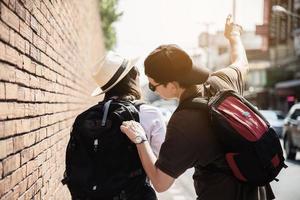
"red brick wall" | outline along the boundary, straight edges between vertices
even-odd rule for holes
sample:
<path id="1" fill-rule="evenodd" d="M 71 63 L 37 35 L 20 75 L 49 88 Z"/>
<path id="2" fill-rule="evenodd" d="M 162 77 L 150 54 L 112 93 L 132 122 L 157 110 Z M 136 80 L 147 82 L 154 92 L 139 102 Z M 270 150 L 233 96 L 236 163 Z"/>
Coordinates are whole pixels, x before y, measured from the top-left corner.
<path id="1" fill-rule="evenodd" d="M 95 86 L 89 75 L 89 68 L 104 52 L 98 7 L 98 0 L 79 0 L 75 1 L 61 0 L 0 0 L 0 199 L 70 199 L 67 188 L 60 183 L 64 170 L 65 147 L 68 141 L 70 128 L 76 115 L 95 101 L 89 97 L 90 93 Z"/>

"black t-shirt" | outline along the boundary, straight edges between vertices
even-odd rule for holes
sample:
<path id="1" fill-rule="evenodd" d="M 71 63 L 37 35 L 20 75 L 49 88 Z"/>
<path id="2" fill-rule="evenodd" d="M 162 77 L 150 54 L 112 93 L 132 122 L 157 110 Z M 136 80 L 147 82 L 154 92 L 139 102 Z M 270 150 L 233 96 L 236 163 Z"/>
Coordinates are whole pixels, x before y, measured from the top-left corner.
<path id="1" fill-rule="evenodd" d="M 254 187 L 240 183 L 229 173 L 218 172 L 210 169 L 216 166 L 222 169 L 230 171 L 226 163 L 224 155 L 218 142 L 212 131 L 209 120 L 206 113 L 191 109 L 183 109 L 173 114 L 168 124 L 166 137 L 165 141 L 162 145 L 156 165 L 162 171 L 176 179 L 189 168 L 195 167 L 195 172 L 193 177 L 194 181 L 195 189 L 199 199 L 212 200 L 216 199 L 219 200 L 262 200 L 267 199 L 264 188 Z M 243 78 L 246 70 L 233 67 L 227 67 L 212 74 L 204 85 L 200 86 L 195 86 L 188 89 L 182 94 L 180 101 L 181 102 L 190 97 L 197 96 L 209 96 L 214 95 L 217 91 L 225 89 L 232 89 L 242 94 L 243 90 Z"/>

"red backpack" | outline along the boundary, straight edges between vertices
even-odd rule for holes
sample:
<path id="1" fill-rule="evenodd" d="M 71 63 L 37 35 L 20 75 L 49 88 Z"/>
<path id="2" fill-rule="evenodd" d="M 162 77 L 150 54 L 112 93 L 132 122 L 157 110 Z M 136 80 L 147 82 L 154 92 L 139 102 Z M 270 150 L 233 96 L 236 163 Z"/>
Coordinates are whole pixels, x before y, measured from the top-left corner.
<path id="1" fill-rule="evenodd" d="M 223 147 L 226 160 L 234 176 L 239 180 L 243 182 L 258 186 L 263 186 L 274 180 L 278 181 L 276 177 L 283 167 L 287 167 L 284 162 L 283 152 L 279 138 L 274 130 L 265 118 L 260 114 L 258 110 L 251 105 L 245 98 L 231 90 L 228 90 L 219 92 L 214 96 L 207 100 L 202 97 L 196 97 L 182 101 L 176 111 L 183 109 L 199 109 L 208 112 L 213 130 Z"/>

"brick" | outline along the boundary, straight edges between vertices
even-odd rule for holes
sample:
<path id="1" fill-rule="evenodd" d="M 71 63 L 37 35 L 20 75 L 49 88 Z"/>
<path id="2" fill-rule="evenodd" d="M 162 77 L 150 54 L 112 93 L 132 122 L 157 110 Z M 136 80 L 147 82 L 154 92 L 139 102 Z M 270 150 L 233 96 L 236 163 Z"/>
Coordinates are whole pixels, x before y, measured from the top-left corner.
<path id="1" fill-rule="evenodd" d="M 20 100 L 24 100 L 25 98 L 25 92 L 23 87 L 18 87 L 18 95 L 17 99 Z M 20 111 L 18 109 L 17 113 L 18 111 L 17 116 L 19 116 L 20 115 Z M 22 113 L 24 117 L 25 115 L 26 117 L 24 109 Z"/>
<path id="2" fill-rule="evenodd" d="M 10 29 L 9 33 L 10 31 L 9 36 L 9 43 L 13 48 L 15 45 L 15 31 L 12 29 Z"/>
<path id="3" fill-rule="evenodd" d="M 21 83 L 27 85 L 29 84 L 29 74 L 25 72 L 20 70 L 16 70 L 16 82 Z M 23 98 L 19 98 L 18 96 L 18 99 L 22 100 L 26 100 Z M 20 88 L 24 88 L 20 86 L 18 88 L 18 92 Z"/>
<path id="4" fill-rule="evenodd" d="M 8 140 L 7 138 L 6 147 L 6 151 L 7 155 L 11 155 L 13 152 L 13 140 L 14 139 L 10 138 Z"/>
<path id="5" fill-rule="evenodd" d="M 30 26 L 31 17 L 31 13 L 27 10 L 25 10 L 25 23 Z"/>
<path id="6" fill-rule="evenodd" d="M 15 38 L 15 45 L 17 49 L 18 49 L 23 53 L 25 53 L 25 41 L 20 35 L 16 33 L 14 36 Z"/>
<path id="7" fill-rule="evenodd" d="M 3 177 L 3 165 L 1 161 L 0 162 L 0 181 Z M 1 150 L 1 146 L 0 148 Z"/>
<path id="8" fill-rule="evenodd" d="M 32 12 L 33 6 L 33 1 L 31 0 L 25 0 L 24 3 L 25 8 L 26 8 L 30 11 L 28 12 Z"/>
<path id="9" fill-rule="evenodd" d="M 19 103 L 15 103 L 15 110 L 14 114 L 15 112 L 15 117 L 18 118 L 25 117 L 25 104 Z M 18 87 L 18 99 L 19 101 L 20 94 L 20 90 Z M 22 98 L 21 100 L 23 100 Z"/>
<path id="10" fill-rule="evenodd" d="M 16 133 L 16 121 L 14 120 L 8 120 L 10 121 L 5 121 L 4 124 L 4 136 L 8 136 L 15 135 Z M 12 144 L 11 145 L 12 147 Z"/>
<path id="11" fill-rule="evenodd" d="M 24 136 L 16 136 L 18 137 L 14 137 L 13 140 L 13 148 L 14 150 L 13 149 L 14 153 L 15 153 L 21 150 L 25 147 L 24 142 Z"/>
<path id="12" fill-rule="evenodd" d="M 3 82 L 0 82 L 0 99 L 5 99 L 5 87 Z M 1 131 L 1 130 L 0 129 L 0 131 Z"/>
<path id="13" fill-rule="evenodd" d="M 24 141 L 25 147 L 33 146 L 31 145 L 35 144 L 36 140 L 36 132 L 31 132 L 27 134 L 26 135 L 24 139 Z"/>
<path id="14" fill-rule="evenodd" d="M 16 73 L 13 69 L 13 68 L 6 64 L 1 64 L 0 62 L 0 72 L 1 76 L 0 79 L 3 80 L 11 82 L 15 82 L 16 80 Z"/>
<path id="15" fill-rule="evenodd" d="M 19 17 L 23 20 L 25 21 L 26 19 L 26 15 L 25 8 L 21 5 L 19 1 L 17 1 L 16 4 L 16 12 Z"/>
<path id="16" fill-rule="evenodd" d="M 20 154 L 15 154 L 17 155 L 13 155 L 9 157 L 4 160 L 3 161 L 3 175 L 5 176 L 14 171 L 20 167 Z"/>
<path id="17" fill-rule="evenodd" d="M 9 4 L 8 5 L 10 9 L 14 11 L 16 7 L 16 0 L 9 0 Z"/>
<path id="18" fill-rule="evenodd" d="M 21 165 L 22 165 L 26 163 L 30 160 L 33 159 L 34 155 L 33 148 L 29 148 L 25 149 L 21 151 Z"/>
<path id="19" fill-rule="evenodd" d="M 28 179 L 26 177 L 24 180 L 19 183 L 19 190 L 21 196 L 26 190 L 27 188 Z"/>
<path id="20" fill-rule="evenodd" d="M 14 199 L 18 199 L 19 195 L 19 186 L 18 185 L 14 187 L 12 191 L 12 194 L 8 200 Z"/>
<path id="21" fill-rule="evenodd" d="M 22 61 L 19 53 L 13 48 L 7 45 L 5 47 L 5 55 L 6 61 L 7 61 L 19 67 L 21 67 Z"/>
<path id="22" fill-rule="evenodd" d="M 41 5 L 41 1 L 39 0 L 34 0 L 34 5 L 38 8 L 40 9 Z"/>
<path id="23" fill-rule="evenodd" d="M 24 88 L 25 96 L 24 100 L 27 101 L 31 101 L 31 89 L 27 88 Z"/>
<path id="24" fill-rule="evenodd" d="M 4 23 L 0 21 L 0 39 L 6 42 L 9 42 L 9 29 Z"/>
<path id="25" fill-rule="evenodd" d="M 34 32 L 38 34 L 41 32 L 39 30 L 40 26 L 38 22 L 35 17 L 31 16 L 30 25 L 30 26 L 34 31 Z"/>
<path id="26" fill-rule="evenodd" d="M 38 88 L 40 85 L 39 84 L 39 80 L 36 76 L 32 75 L 30 75 L 30 77 L 29 86 L 34 88 Z M 31 64 L 34 65 L 34 63 Z"/>
<path id="27" fill-rule="evenodd" d="M 19 29 L 19 21 L 20 21 L 17 15 L 15 14 L 8 8 L 3 4 L 1 4 L 1 19 L 6 23 L 12 28 L 16 31 L 20 30 Z"/>
<path id="28" fill-rule="evenodd" d="M 41 76 L 42 74 L 42 66 L 38 64 L 36 64 L 36 68 L 35 71 L 36 69 L 36 74 L 37 76 Z"/>
<path id="29" fill-rule="evenodd" d="M 8 140 L 0 140 L 0 159 L 6 158 L 7 155 L 6 144 Z"/>
<path id="30" fill-rule="evenodd" d="M 21 121 L 20 119 L 16 125 L 16 131 L 18 134 L 21 133 L 29 132 L 30 130 L 30 119 L 21 119 Z"/>
<path id="31" fill-rule="evenodd" d="M 47 21 L 46 19 L 41 12 L 37 7 L 34 7 L 33 11 L 32 13 L 35 18 L 36 18 L 39 23 L 40 24 L 42 25 L 46 23 Z M 41 0 L 37 0 L 39 1 Z"/>
<path id="32" fill-rule="evenodd" d="M 34 190 L 35 188 L 33 184 L 32 187 L 29 188 L 25 193 L 25 200 L 29 199 L 33 199 L 34 194 Z"/>
<path id="33" fill-rule="evenodd" d="M 51 17 L 50 16 L 50 14 L 44 2 L 41 2 L 41 9 L 40 9 L 42 14 L 47 18 Z"/>
<path id="34" fill-rule="evenodd" d="M 11 112 L 10 113 L 9 107 L 9 103 L 5 102 L 1 102 L 0 105 L 1 112 L 0 115 L 0 119 L 4 120 L 7 119 Z M 5 133 L 3 133 L 3 136 L 5 136 Z"/>
<path id="35" fill-rule="evenodd" d="M 31 42 L 32 40 L 32 36 L 33 32 L 30 27 L 31 26 L 28 26 L 25 22 L 21 21 L 20 22 L 20 34 L 27 39 L 27 40 Z"/>
<path id="36" fill-rule="evenodd" d="M 3 2 L 7 5 L 9 5 L 9 1 L 11 0 L 3 0 Z"/>
<path id="37" fill-rule="evenodd" d="M 36 47 L 41 50 L 41 51 L 46 52 L 46 46 L 47 46 L 46 42 L 37 35 L 35 34 L 33 34 L 33 43 L 35 46 Z"/>
<path id="38" fill-rule="evenodd" d="M 5 50 L 5 44 L 0 41 L 0 60 L 5 60 L 6 59 Z M 2 64 L 3 63 L 0 63 L 0 67 Z M 1 79 L 2 74 L 0 73 L 1 74 L 0 79 Z M 0 68 L 1 70 L 1 66 Z"/>
<path id="39" fill-rule="evenodd" d="M 0 180 L 0 197 L 1 197 L 10 190 L 10 183 L 11 177 L 9 176 L 7 177 L 3 178 L 5 179 Z"/>
<path id="40" fill-rule="evenodd" d="M 37 61 L 40 61 L 40 51 L 35 47 L 36 46 L 30 45 L 30 56 Z"/>
<path id="41" fill-rule="evenodd" d="M 5 83 L 6 98 L 7 100 L 12 99 L 17 99 L 18 97 L 18 85 L 9 83 Z"/>
<path id="42" fill-rule="evenodd" d="M 41 27 L 40 37 L 45 41 L 47 41 L 47 32 L 45 28 L 43 27 Z"/>
<path id="43" fill-rule="evenodd" d="M 30 55 L 30 43 L 27 41 L 25 41 L 25 53 L 26 55 Z"/>
<path id="44" fill-rule="evenodd" d="M 22 168 L 20 168 L 18 169 L 12 173 L 11 178 L 11 183 L 10 187 L 14 187 L 15 186 L 24 179 L 26 175 L 25 173 L 25 176 L 24 176 Z"/>
<path id="45" fill-rule="evenodd" d="M 6 137 L 5 136 L 5 128 L 4 130 L 5 122 L 4 121 L 0 121 L 0 138 Z"/>
<path id="46" fill-rule="evenodd" d="M 38 167 L 35 160 L 32 160 L 26 163 L 27 168 L 26 172 L 26 176 L 28 176 L 34 172 Z M 28 186 L 29 188 L 29 185 Z"/>
<path id="47" fill-rule="evenodd" d="M 23 64 L 22 68 L 31 73 L 35 73 L 35 68 L 32 67 L 31 60 L 30 58 L 24 55 L 22 55 Z M 28 80 L 29 82 L 29 79 Z"/>

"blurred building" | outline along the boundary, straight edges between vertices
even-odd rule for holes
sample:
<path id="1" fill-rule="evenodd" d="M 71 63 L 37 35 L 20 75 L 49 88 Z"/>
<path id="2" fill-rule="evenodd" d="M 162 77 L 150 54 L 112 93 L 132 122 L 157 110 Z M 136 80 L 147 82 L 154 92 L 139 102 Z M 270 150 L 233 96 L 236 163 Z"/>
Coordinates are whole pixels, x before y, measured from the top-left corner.
<path id="1" fill-rule="evenodd" d="M 262 50 L 263 42 L 263 38 L 255 33 L 255 31 L 245 31 L 242 35 L 243 44 L 244 44 L 248 58 L 250 66 L 250 71 L 247 77 L 246 83 L 246 87 L 247 91 L 245 92 L 246 96 L 252 100 L 255 105 L 264 105 L 264 99 L 258 99 L 256 93 L 264 93 L 266 89 L 265 88 L 267 81 L 267 69 L 271 66 L 268 52 Z M 228 40 L 223 36 L 223 31 L 220 31 L 214 34 L 201 33 L 199 37 L 199 46 L 204 48 L 208 48 L 209 43 L 210 61 L 210 68 L 215 71 L 221 68 L 230 64 L 230 48 Z"/>
<path id="2" fill-rule="evenodd" d="M 243 33 L 242 38 L 246 51 L 250 66 L 250 71 L 247 77 L 247 83 L 245 95 L 247 99 L 254 103 L 259 109 L 278 109 L 287 112 L 291 105 L 300 100 L 300 0 L 264 0 L 264 16 L 262 25 L 257 25 L 255 32 L 247 31 Z M 199 37 L 199 46 L 206 50 L 204 56 L 207 57 L 206 62 L 208 68 L 215 70 L 229 64 L 230 60 L 229 51 L 230 51 L 228 41 L 224 38 L 223 31 L 215 34 L 210 34 L 207 32 L 201 33 Z M 287 12 L 276 12 L 272 10 L 273 5 L 281 6 Z"/>
<path id="3" fill-rule="evenodd" d="M 269 55 L 270 65 L 266 70 L 266 81 L 263 92 L 252 93 L 252 99 L 264 99 L 260 106 L 264 108 L 273 108 L 282 110 L 286 112 L 290 106 L 300 99 L 300 74 L 299 76 L 300 67 L 300 0 L 264 0 L 264 23 L 261 25 L 257 25 L 256 30 L 256 34 L 261 36 L 263 41 L 261 51 Z M 275 5 L 280 6 L 286 12 L 279 12 L 271 8 Z"/>

